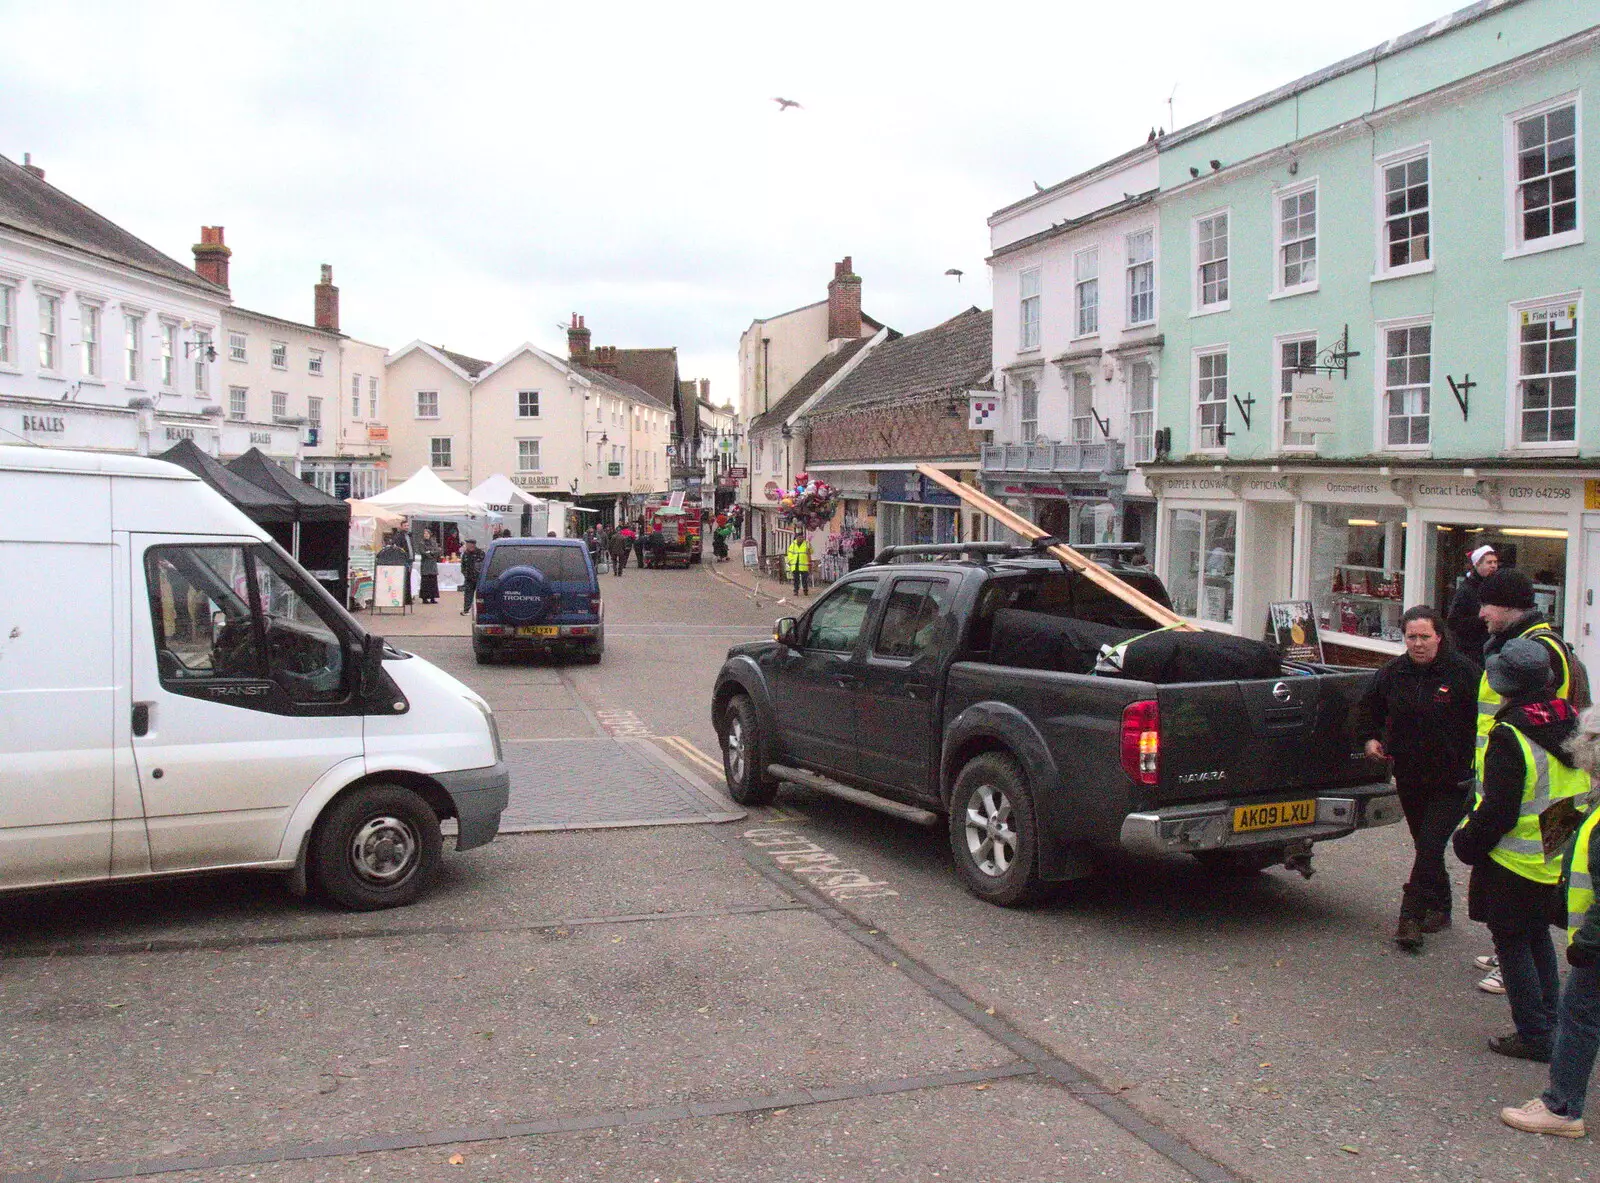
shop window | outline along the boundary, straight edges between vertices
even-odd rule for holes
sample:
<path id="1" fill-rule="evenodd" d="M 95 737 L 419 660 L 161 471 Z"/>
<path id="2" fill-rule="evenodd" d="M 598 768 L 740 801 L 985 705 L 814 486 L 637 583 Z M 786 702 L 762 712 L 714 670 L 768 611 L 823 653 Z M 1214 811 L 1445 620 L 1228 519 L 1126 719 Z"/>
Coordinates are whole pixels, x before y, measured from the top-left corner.
<path id="1" fill-rule="evenodd" d="M 1315 433 L 1290 431 L 1292 409 L 1292 390 L 1294 375 L 1306 372 L 1316 361 L 1318 349 L 1315 336 L 1296 340 L 1279 342 L 1279 380 L 1280 430 L 1283 449 L 1314 449 L 1316 442 Z"/>
<path id="2" fill-rule="evenodd" d="M 1556 528 L 1494 526 L 1485 524 L 1441 523 L 1430 526 L 1431 545 L 1429 585 L 1432 591 L 1432 602 L 1441 612 L 1446 610 L 1468 569 L 1470 552 L 1485 544 L 1494 547 L 1503 569 L 1522 569 L 1533 582 L 1536 607 L 1547 615 L 1559 633 L 1564 626 L 1568 548 L 1568 531 Z"/>
<path id="3" fill-rule="evenodd" d="M 1364 505 L 1315 505 L 1311 507 L 1309 586 L 1322 631 L 1400 642 L 1406 545 L 1405 511 L 1401 508 Z"/>
<path id="4" fill-rule="evenodd" d="M 1227 510 L 1178 509 L 1172 511 L 1170 520 L 1171 542 L 1166 583 L 1176 611 L 1182 615 L 1221 624 L 1232 624 L 1234 612 L 1234 576 L 1236 565 L 1236 512 Z"/>
<path id="5" fill-rule="evenodd" d="M 1385 375 L 1384 384 L 1385 444 L 1390 447 L 1410 447 L 1427 445 L 1430 439 L 1431 325 L 1386 329 L 1385 334 Z"/>
<path id="6" fill-rule="evenodd" d="M 1535 445 L 1572 443 L 1575 439 L 1577 396 L 1577 328 L 1578 310 L 1576 301 L 1564 301 L 1557 305 L 1522 309 L 1519 314 L 1519 374 L 1517 387 L 1518 443 Z"/>

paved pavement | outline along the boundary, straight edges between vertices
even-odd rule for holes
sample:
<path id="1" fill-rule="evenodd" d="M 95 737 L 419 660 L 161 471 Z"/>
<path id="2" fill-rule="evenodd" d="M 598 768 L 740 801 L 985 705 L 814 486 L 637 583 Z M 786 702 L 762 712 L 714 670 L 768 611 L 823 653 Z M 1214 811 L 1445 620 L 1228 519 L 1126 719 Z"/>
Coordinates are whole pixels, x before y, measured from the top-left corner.
<path id="1" fill-rule="evenodd" d="M 795 788 L 736 823 L 565 829 L 506 835 L 482 850 L 447 854 L 438 888 L 411 909 L 359 916 L 326 911 L 248 875 L 10 898 L 0 910 L 0 1178 L 643 1180 L 1302 1180 L 1591 1181 L 1600 1171 L 1595 1142 L 1544 1142 L 1504 1131 L 1493 1112 L 1536 1093 L 1542 1069 L 1489 1055 L 1483 1039 L 1509 1028 L 1504 1001 L 1473 992 L 1470 957 L 1488 947 L 1482 931 L 1464 922 L 1411 958 L 1387 942 L 1407 858 L 1399 826 L 1320 848 L 1316 879 L 1274 872 L 1244 881 L 1210 879 L 1185 859 L 1129 860 L 1031 910 L 999 911 L 964 893 L 950 868 L 944 835 Z M 553 770 L 557 755 L 622 752 L 671 784 L 652 752 L 680 766 L 686 783 L 715 774 L 706 692 L 726 644 L 767 634 L 776 610 L 708 571 L 631 572 L 607 583 L 609 649 L 601 666 L 473 666 L 464 638 L 429 636 L 402 642 L 468 680 L 494 703 L 513 749 Z M 566 769 L 547 782 L 584 790 Z"/>

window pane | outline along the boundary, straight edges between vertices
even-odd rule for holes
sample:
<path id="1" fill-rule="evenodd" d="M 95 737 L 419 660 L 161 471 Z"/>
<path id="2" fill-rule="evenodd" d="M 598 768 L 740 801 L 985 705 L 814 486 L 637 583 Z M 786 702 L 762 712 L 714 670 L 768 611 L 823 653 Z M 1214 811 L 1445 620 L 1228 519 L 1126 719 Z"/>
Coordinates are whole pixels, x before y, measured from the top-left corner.
<path id="1" fill-rule="evenodd" d="M 249 605 L 249 586 L 242 546 L 157 547 L 146 553 L 146 570 L 152 608 L 158 671 L 163 684 L 215 678 L 262 678 L 266 671 Z"/>
<path id="2" fill-rule="evenodd" d="M 873 582 L 851 584 L 832 593 L 816 606 L 808 623 L 804 643 L 806 648 L 848 653 L 854 648 L 859 638 L 877 583 Z"/>

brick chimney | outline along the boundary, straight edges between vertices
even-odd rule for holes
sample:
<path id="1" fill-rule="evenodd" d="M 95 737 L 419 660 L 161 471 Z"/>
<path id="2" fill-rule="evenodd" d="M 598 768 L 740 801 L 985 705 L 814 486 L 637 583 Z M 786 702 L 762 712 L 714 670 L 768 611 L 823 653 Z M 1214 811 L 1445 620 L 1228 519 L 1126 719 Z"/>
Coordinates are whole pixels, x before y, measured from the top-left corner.
<path id="1" fill-rule="evenodd" d="M 31 158 L 31 153 L 25 153 L 24 156 L 23 168 L 37 178 L 41 180 L 45 180 L 45 171 L 40 167 L 33 164 Z"/>
<path id="2" fill-rule="evenodd" d="M 314 324 L 319 328 L 339 332 L 339 290 L 332 282 L 332 265 L 322 264 L 321 269 L 321 281 L 314 286 Z"/>
<path id="3" fill-rule="evenodd" d="M 224 288 L 229 288 L 229 259 L 232 251 L 224 244 L 224 226 L 209 227 L 203 226 L 200 243 L 194 245 L 195 271 L 204 279 Z"/>
<path id="4" fill-rule="evenodd" d="M 583 317 L 573 312 L 568 330 L 569 360 L 577 364 L 586 365 L 590 360 L 591 333 L 585 326 Z"/>
<path id="5" fill-rule="evenodd" d="M 709 403 L 710 399 L 710 379 L 699 379 L 699 398 Z"/>
<path id="6" fill-rule="evenodd" d="M 851 256 L 847 256 L 835 265 L 835 275 L 828 285 L 828 337 L 829 341 L 860 338 L 862 332 L 861 305 L 861 278 L 853 273 Z"/>
<path id="7" fill-rule="evenodd" d="M 590 367 L 601 372 L 616 376 L 618 372 L 617 347 L 613 346 L 600 346 L 594 350 L 588 363 Z"/>

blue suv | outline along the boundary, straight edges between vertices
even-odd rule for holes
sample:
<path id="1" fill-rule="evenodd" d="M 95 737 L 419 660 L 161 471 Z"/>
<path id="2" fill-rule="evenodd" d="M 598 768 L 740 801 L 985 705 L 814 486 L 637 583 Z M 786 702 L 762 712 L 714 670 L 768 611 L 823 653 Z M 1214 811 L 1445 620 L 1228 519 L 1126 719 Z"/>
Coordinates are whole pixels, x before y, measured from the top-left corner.
<path id="1" fill-rule="evenodd" d="M 591 663 L 600 662 L 604 647 L 603 607 L 596 571 L 587 546 L 582 540 L 507 538 L 490 542 L 476 593 L 476 614 L 473 626 L 473 651 L 480 665 L 501 654 L 544 652 L 579 654 Z"/>

